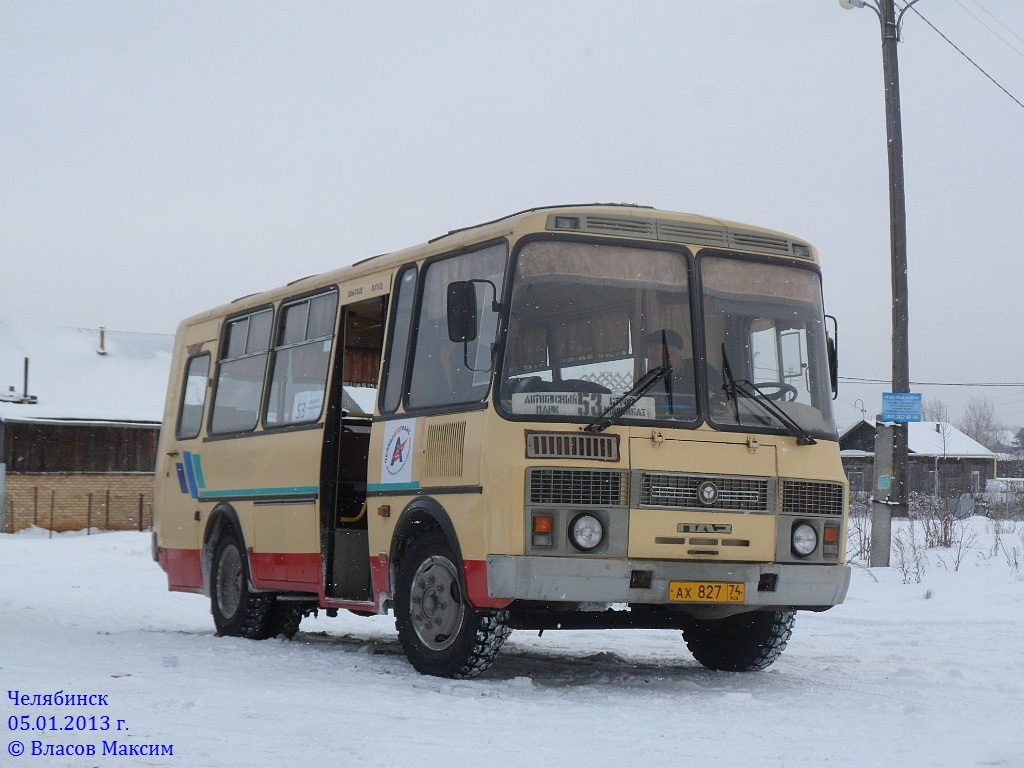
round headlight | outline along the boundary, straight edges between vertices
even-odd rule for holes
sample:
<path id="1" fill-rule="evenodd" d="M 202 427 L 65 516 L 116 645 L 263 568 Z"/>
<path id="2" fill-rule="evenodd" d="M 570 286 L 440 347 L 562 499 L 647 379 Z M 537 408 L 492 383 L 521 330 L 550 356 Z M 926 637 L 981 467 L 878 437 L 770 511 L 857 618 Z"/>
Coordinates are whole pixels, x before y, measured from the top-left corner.
<path id="1" fill-rule="evenodd" d="M 793 554 L 799 557 L 807 557 L 815 551 L 818 541 L 818 535 L 814 527 L 807 523 L 804 522 L 795 524 L 792 530 L 791 546 L 791 550 Z"/>
<path id="2" fill-rule="evenodd" d="M 595 549 L 601 544 L 604 534 L 604 529 L 600 520 L 592 514 L 581 514 L 573 518 L 569 526 L 569 538 L 574 547 L 581 551 L 587 552 Z"/>

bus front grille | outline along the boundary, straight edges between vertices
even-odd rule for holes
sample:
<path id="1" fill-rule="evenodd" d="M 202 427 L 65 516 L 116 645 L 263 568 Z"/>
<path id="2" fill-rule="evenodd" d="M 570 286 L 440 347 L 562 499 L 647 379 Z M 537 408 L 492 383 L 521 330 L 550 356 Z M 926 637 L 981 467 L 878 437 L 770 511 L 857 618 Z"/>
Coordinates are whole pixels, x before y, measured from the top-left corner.
<path id="1" fill-rule="evenodd" d="M 582 506 L 625 506 L 627 502 L 625 472 L 573 469 L 543 469 L 539 468 L 530 470 L 528 484 L 529 503 L 533 505 Z"/>
<path id="2" fill-rule="evenodd" d="M 783 514 L 798 515 L 813 515 L 842 516 L 844 507 L 843 486 L 837 483 L 801 480 L 783 480 Z"/>
<path id="3" fill-rule="evenodd" d="M 769 480 L 765 478 L 643 472 L 640 480 L 639 505 L 652 507 L 747 512 L 769 512 Z M 702 500 L 698 490 L 706 483 L 714 485 L 714 494 L 704 497 L 713 501 Z"/>

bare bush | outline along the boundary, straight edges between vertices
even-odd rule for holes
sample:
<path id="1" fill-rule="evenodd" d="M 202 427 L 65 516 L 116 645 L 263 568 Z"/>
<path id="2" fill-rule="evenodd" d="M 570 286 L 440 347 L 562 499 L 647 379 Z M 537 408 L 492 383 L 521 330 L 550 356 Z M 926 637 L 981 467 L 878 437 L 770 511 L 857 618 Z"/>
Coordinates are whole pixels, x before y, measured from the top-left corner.
<path id="1" fill-rule="evenodd" d="M 866 563 L 870 563 L 871 547 L 871 504 L 870 497 L 865 493 L 857 493 L 852 496 L 850 502 L 850 514 L 847 535 L 847 554 L 849 560 L 859 560 Z"/>
<path id="2" fill-rule="evenodd" d="M 1000 508 L 991 509 L 992 516 L 987 525 L 988 530 L 992 536 L 992 545 L 990 549 L 990 556 L 994 557 L 998 554 L 1001 548 L 1005 548 L 1002 539 L 1003 535 L 1014 531 L 1014 523 L 1002 517 Z"/>
<path id="3" fill-rule="evenodd" d="M 911 518 L 906 527 L 902 527 L 893 535 L 892 542 L 896 563 L 896 567 L 903 579 L 903 584 L 920 583 L 927 568 L 927 560 L 924 546 L 923 548 L 918 540 L 915 520 Z"/>
<path id="4" fill-rule="evenodd" d="M 1024 491 L 1011 489 L 1001 492 L 985 493 L 984 497 L 986 501 L 987 515 L 991 517 L 1011 521 L 1019 521 L 1024 520 Z"/>
<path id="5" fill-rule="evenodd" d="M 920 523 L 925 537 L 925 548 L 948 548 L 953 546 L 956 519 L 945 500 L 930 495 L 915 493 L 909 499 L 908 513 L 911 520 Z"/>
<path id="6" fill-rule="evenodd" d="M 943 555 L 939 555 L 938 560 L 940 566 L 948 570 L 958 571 L 968 553 L 972 551 L 978 536 L 977 532 L 971 529 L 967 522 L 962 520 L 956 520 L 953 525 L 951 543 L 946 552 L 950 559 L 948 563 Z"/>
<path id="7" fill-rule="evenodd" d="M 1003 552 L 1008 565 L 1015 573 L 1019 573 L 1022 565 L 1022 559 L 1024 559 L 1024 552 L 1015 546 L 1004 547 Z"/>

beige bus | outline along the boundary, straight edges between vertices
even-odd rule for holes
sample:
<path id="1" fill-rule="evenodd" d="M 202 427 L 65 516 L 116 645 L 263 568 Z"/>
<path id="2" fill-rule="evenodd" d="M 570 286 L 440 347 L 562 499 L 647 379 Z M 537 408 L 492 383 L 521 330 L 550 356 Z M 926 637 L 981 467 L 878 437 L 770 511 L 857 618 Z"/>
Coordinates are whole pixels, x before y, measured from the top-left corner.
<path id="1" fill-rule="evenodd" d="M 394 611 L 400 643 L 415 669 L 430 675 L 465 678 L 488 668 L 511 629 L 676 628 L 700 665 L 719 670 L 760 670 L 775 661 L 791 634 L 796 610 L 821 611 L 843 602 L 851 575 L 844 558 L 848 497 L 831 407 L 836 385 L 835 339 L 827 334 L 817 253 L 811 245 L 785 234 L 711 218 L 631 206 L 587 205 L 530 210 L 241 299 L 185 320 L 178 328 L 156 470 L 154 557 L 167 574 L 170 589 L 208 595 L 218 634 L 258 639 L 296 633 L 302 618 L 320 609 L 370 615 Z"/>

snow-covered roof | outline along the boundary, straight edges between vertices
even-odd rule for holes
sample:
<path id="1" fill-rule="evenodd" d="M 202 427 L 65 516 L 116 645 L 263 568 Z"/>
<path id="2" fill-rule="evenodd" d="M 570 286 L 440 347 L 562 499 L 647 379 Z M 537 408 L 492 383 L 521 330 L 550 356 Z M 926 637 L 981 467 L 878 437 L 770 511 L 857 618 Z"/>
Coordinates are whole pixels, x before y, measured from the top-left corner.
<path id="1" fill-rule="evenodd" d="M 173 335 L 104 330 L 102 355 L 99 329 L 47 327 L 12 324 L 0 318 L 0 419 L 9 422 L 57 422 L 112 423 L 135 422 L 158 424 L 161 420 L 173 345 Z M 29 358 L 28 395 L 36 397 L 35 403 L 9 403 L 9 399 L 22 399 L 24 384 L 24 359 Z"/>
<path id="2" fill-rule="evenodd" d="M 927 456 L 997 458 L 995 453 L 965 434 L 948 422 L 908 422 L 908 446 L 910 453 Z M 863 419 L 840 432 L 840 440 L 863 424 L 867 424 L 873 430 L 877 423 L 872 419 Z M 849 449 L 841 451 L 842 456 L 851 457 L 873 454 L 866 452 Z"/>
<path id="3" fill-rule="evenodd" d="M 156 426 L 161 422 L 174 339 L 172 335 L 104 330 L 103 338 L 104 354 L 100 354 L 100 329 L 63 328 L 11 324 L 0 318 L 0 420 L 8 422 L 46 422 L 99 424 L 116 423 L 143 423 Z M 342 404 L 346 411 L 372 414 L 377 389 L 345 385 Z M 28 395 L 37 398 L 33 403 L 10 402 L 24 398 L 24 358 L 29 358 Z"/>
<path id="4" fill-rule="evenodd" d="M 940 456 L 978 457 L 995 458 L 994 453 L 947 422 L 910 422 L 908 426 L 908 445 L 911 452 L 919 455 Z"/>

